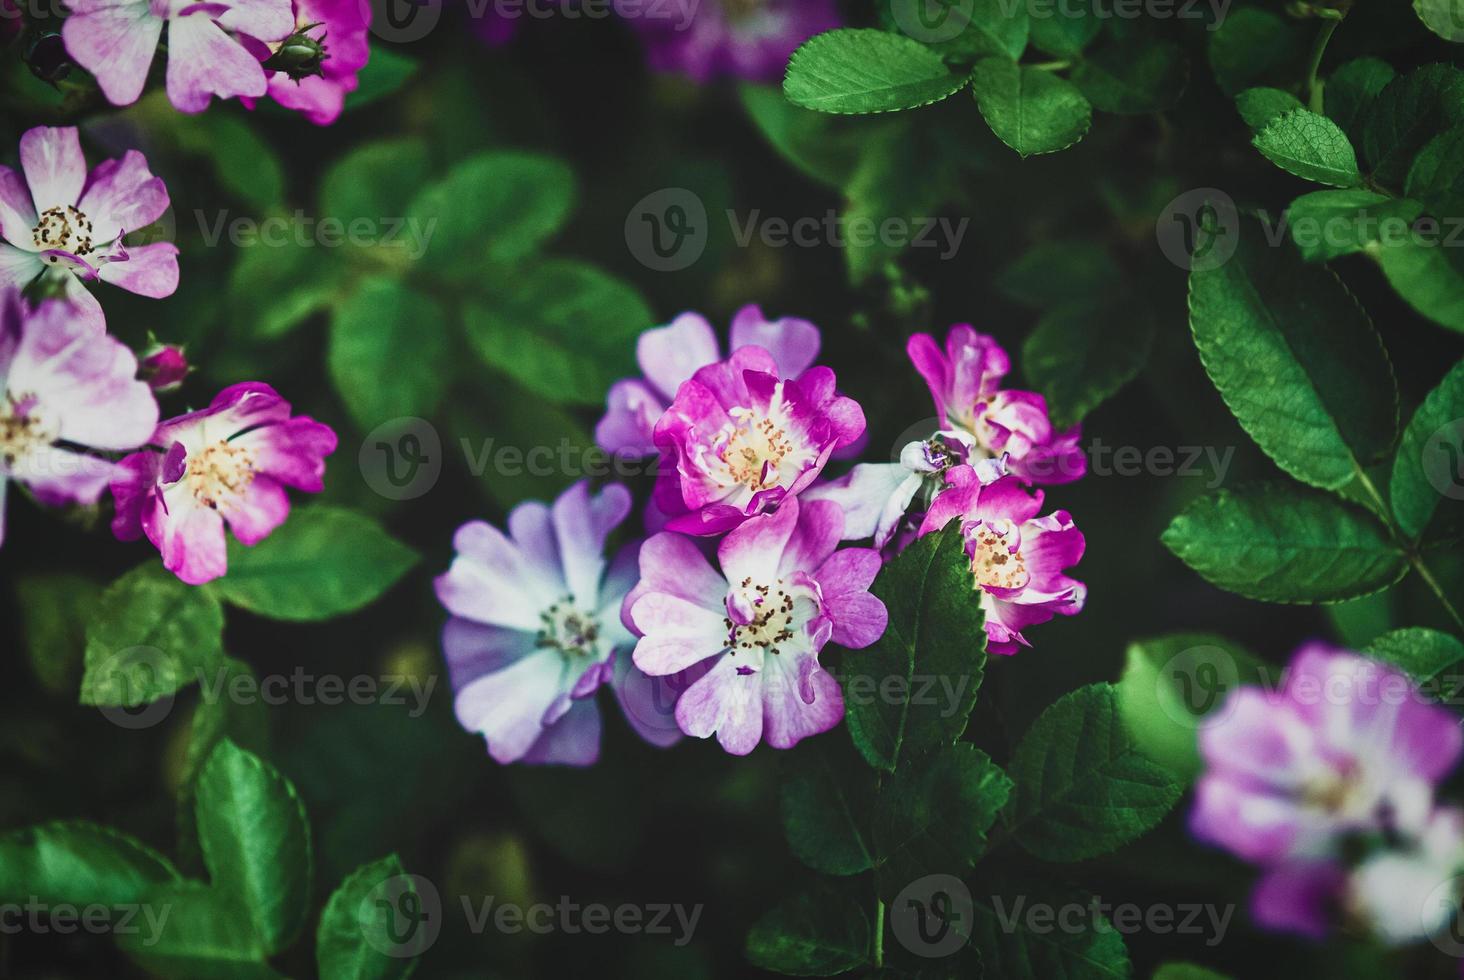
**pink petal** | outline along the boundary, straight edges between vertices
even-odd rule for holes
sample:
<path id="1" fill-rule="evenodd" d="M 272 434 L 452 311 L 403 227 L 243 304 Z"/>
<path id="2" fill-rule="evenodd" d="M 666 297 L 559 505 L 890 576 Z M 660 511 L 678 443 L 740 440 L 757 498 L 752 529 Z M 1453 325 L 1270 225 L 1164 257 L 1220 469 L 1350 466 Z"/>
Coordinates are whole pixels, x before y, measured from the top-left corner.
<path id="1" fill-rule="evenodd" d="M 489 753 L 497 761 L 504 764 L 520 761 L 544 732 L 542 721 L 549 707 L 559 696 L 563 662 L 562 653 L 553 649 L 543 649 L 522 658 L 502 670 L 484 675 L 457 691 L 455 709 L 459 721 L 466 729 L 483 734 L 487 740 Z"/>
<path id="2" fill-rule="evenodd" d="M 217 18 L 219 25 L 230 32 L 241 33 L 263 41 L 270 42 L 282 40 L 296 29 L 296 20 L 290 0 L 227 0 L 227 9 Z M 334 57 L 334 44 L 330 52 Z"/>
<path id="3" fill-rule="evenodd" d="M 608 453 L 630 456 L 645 456 L 655 453 L 654 426 L 666 409 L 668 404 L 641 380 L 625 379 L 613 384 L 608 392 L 606 413 L 596 426 L 596 443 Z"/>
<path id="4" fill-rule="evenodd" d="M 761 740 L 763 725 L 762 681 L 758 673 L 741 674 L 738 659 L 730 655 L 719 658 L 711 670 L 682 694 L 676 705 L 676 719 L 684 734 L 704 739 L 715 733 L 721 746 L 732 755 L 748 755 Z"/>
<path id="5" fill-rule="evenodd" d="M 178 248 L 170 242 L 157 242 L 128 249 L 128 258 L 124 261 L 107 262 L 100 267 L 98 274 L 102 280 L 136 294 L 154 298 L 164 298 L 175 293 L 179 281 Z"/>
<path id="6" fill-rule="evenodd" d="M 22 177 L 10 168 L 0 166 L 0 237 L 26 251 L 35 251 L 31 232 L 38 220 L 29 192 Z"/>
<path id="7" fill-rule="evenodd" d="M 213 94 L 223 99 L 240 96 L 263 96 L 268 89 L 264 69 L 239 43 L 232 38 L 207 14 L 198 13 L 172 19 L 169 23 L 169 50 L 166 77 L 166 87 L 170 101 L 180 112 L 193 113 L 205 111 Z"/>
<path id="8" fill-rule="evenodd" d="M 242 494 L 230 495 L 220 502 L 219 511 L 227 522 L 236 539 L 246 546 L 252 546 L 262 540 L 287 519 L 290 507 L 289 499 L 283 487 L 266 474 L 257 474 Z"/>
<path id="9" fill-rule="evenodd" d="M 144 511 L 141 524 L 148 537 L 161 552 L 165 566 L 187 584 L 200 585 L 224 575 L 227 567 L 227 553 L 224 523 L 219 513 L 199 503 L 186 488 L 181 487 L 175 492 L 169 492 L 156 499 L 157 505 Z"/>
<path id="10" fill-rule="evenodd" d="M 750 518 L 728 534 L 718 547 L 718 557 L 726 580 L 734 583 L 749 579 L 754 583 L 769 584 L 778 578 L 783 562 L 784 551 L 793 535 L 799 519 L 799 506 L 796 498 L 790 498 L 774 512 Z"/>
<path id="11" fill-rule="evenodd" d="M 598 603 L 599 589 L 605 566 L 603 555 L 606 541 L 611 531 L 621 523 L 629 513 L 632 503 L 629 491 L 619 484 L 609 484 L 597 495 L 591 498 L 587 481 L 580 481 L 564 492 L 553 504 L 552 515 L 560 557 L 569 591 L 576 601 L 587 607 Z"/>
<path id="12" fill-rule="evenodd" d="M 764 735 L 769 745 L 779 749 L 791 748 L 804 738 L 830 730 L 841 722 L 844 716 L 844 704 L 838 682 L 818 664 L 813 653 L 797 654 L 790 652 L 766 657 L 761 675 L 763 691 L 763 723 Z"/>
<path id="13" fill-rule="evenodd" d="M 739 310 L 733 319 L 730 332 L 731 348 L 735 350 L 744 346 L 758 346 L 768 351 L 776 362 L 782 379 L 798 378 L 817 358 L 821 342 L 819 329 L 809 321 L 789 316 L 775 321 L 767 321 L 758 305 L 748 305 Z"/>
<path id="14" fill-rule="evenodd" d="M 691 378 L 697 370 L 718 360 L 719 352 L 715 332 L 705 318 L 695 313 L 683 313 L 668 325 L 644 331 L 637 341 L 637 360 L 647 380 L 655 390 L 668 400 L 674 397 L 680 385 Z"/>
<path id="15" fill-rule="evenodd" d="M 40 258 L 32 252 L 0 243 L 0 291 L 12 289 L 18 290 L 22 288 L 43 271 L 44 265 Z"/>
<path id="16" fill-rule="evenodd" d="M 36 127 L 26 132 L 20 139 L 20 161 L 38 215 L 50 208 L 77 205 L 86 179 L 86 161 L 81 149 L 78 130 L 74 127 Z"/>
<path id="17" fill-rule="evenodd" d="M 630 609 L 630 616 L 641 636 L 635 647 L 634 664 L 648 674 L 655 676 L 674 674 L 721 652 L 726 646 L 728 635 L 724 614 L 704 607 L 677 596 L 654 592 L 639 596 Z"/>
<path id="18" fill-rule="evenodd" d="M 150 172 L 146 158 L 139 151 L 129 150 L 119 159 L 105 161 L 93 170 L 78 207 L 92 223 L 94 240 L 99 243 L 111 242 L 124 232 L 137 231 L 150 225 L 163 215 L 170 203 L 164 182 Z M 137 253 L 153 246 L 129 249 L 130 261 L 136 261 Z M 176 262 L 174 278 L 176 283 Z"/>
<path id="19" fill-rule="evenodd" d="M 538 739 L 519 761 L 525 764 L 548 765 L 563 765 L 583 767 L 594 765 L 599 760 L 602 729 L 601 712 L 593 699 L 575 701 L 561 717 L 543 730 Z"/>
<path id="20" fill-rule="evenodd" d="M 95 76 L 104 95 L 113 105 L 131 105 L 141 96 L 161 34 L 164 21 L 151 13 L 149 2 L 121 3 L 79 3 L 75 0 L 66 0 L 75 13 L 63 22 L 62 33 L 67 51 L 76 62 Z"/>

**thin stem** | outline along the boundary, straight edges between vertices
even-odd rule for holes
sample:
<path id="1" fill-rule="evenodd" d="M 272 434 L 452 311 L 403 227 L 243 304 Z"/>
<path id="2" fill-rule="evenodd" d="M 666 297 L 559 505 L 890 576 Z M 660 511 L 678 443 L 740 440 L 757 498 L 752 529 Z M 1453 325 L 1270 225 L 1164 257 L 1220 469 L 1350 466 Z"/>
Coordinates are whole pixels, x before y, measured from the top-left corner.
<path id="1" fill-rule="evenodd" d="M 876 901 L 872 956 L 874 968 L 878 969 L 883 967 L 883 937 L 885 914 L 885 903 L 877 897 Z"/>
<path id="2" fill-rule="evenodd" d="M 1427 585 L 1458 627 L 1461 633 L 1464 634 L 1464 618 L 1458 609 L 1446 595 L 1442 587 L 1420 555 L 1410 553 L 1409 558 L 1413 568 Z"/>
<path id="3" fill-rule="evenodd" d="M 1343 19 L 1339 13 L 1338 17 L 1325 19 L 1322 24 L 1313 47 L 1307 71 L 1306 80 L 1309 93 L 1310 110 L 1319 114 L 1323 112 L 1323 91 L 1322 84 L 1318 78 L 1318 73 L 1325 51 L 1332 36 Z"/>
<path id="4" fill-rule="evenodd" d="M 1034 63 L 1024 66 L 1036 69 L 1048 71 L 1058 71 L 1066 69 L 1071 66 L 1071 61 L 1067 60 L 1055 60 L 1051 61 Z"/>
<path id="5" fill-rule="evenodd" d="M 1460 631 L 1464 634 L 1464 617 L 1448 597 L 1419 552 L 1397 526 L 1389 508 L 1374 484 L 1361 467 L 1354 463 L 1356 477 L 1361 486 L 1373 501 L 1395 539 L 1403 545 L 1409 563 L 1433 593 Z"/>

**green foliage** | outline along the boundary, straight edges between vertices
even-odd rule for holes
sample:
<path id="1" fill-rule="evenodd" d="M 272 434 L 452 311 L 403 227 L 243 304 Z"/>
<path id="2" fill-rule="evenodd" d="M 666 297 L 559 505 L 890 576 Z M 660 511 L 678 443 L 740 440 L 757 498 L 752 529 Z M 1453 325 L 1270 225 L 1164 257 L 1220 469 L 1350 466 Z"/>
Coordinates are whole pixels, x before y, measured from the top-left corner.
<path id="1" fill-rule="evenodd" d="M 397 945 L 391 933 L 390 908 L 369 901 L 382 884 L 406 874 L 400 860 L 394 854 L 359 868 L 344 880 L 327 901 L 317 930 L 316 957 L 321 980 L 404 980 L 412 974 L 417 962 L 415 958 L 389 956 L 380 951 Z"/>
<path id="2" fill-rule="evenodd" d="M 1324 106 L 1326 114 L 1343 129 L 1354 145 L 1360 145 L 1362 138 L 1362 126 L 1375 99 L 1396 75 L 1392 67 L 1380 59 L 1368 57 L 1351 60 L 1337 68 L 1327 80 L 1324 91 Z"/>
<path id="3" fill-rule="evenodd" d="M 1188 63 L 1180 46 L 1169 42 L 1132 41 L 1106 46 L 1088 55 L 1073 69 L 1071 80 L 1097 110 L 1118 114 L 1140 114 L 1156 112 L 1171 108 L 1178 103 L 1184 92 L 1188 77 Z"/>
<path id="4" fill-rule="evenodd" d="M 1270 119 L 1254 138 L 1253 143 L 1265 156 L 1282 169 L 1308 180 L 1340 187 L 1355 186 L 1361 179 L 1355 152 L 1343 131 L 1328 118 L 1305 109 L 1293 109 Z"/>
<path id="5" fill-rule="evenodd" d="M 57 822 L 9 832 L 0 837 L 0 897 L 6 902 L 26 903 L 34 899 L 49 904 L 114 905 L 136 903 L 155 885 L 175 881 L 179 874 L 168 860 L 138 840 L 111 828 L 79 821 Z"/>
<path id="6" fill-rule="evenodd" d="M 1054 425 L 1063 428 L 1078 422 L 1135 377 L 1147 363 L 1154 335 L 1154 323 L 1145 310 L 1124 304 L 1108 304 L 1096 308 L 1084 302 L 1050 311 L 1042 317 L 1023 345 L 1021 362 L 1034 387 L 1046 396 Z"/>
<path id="7" fill-rule="evenodd" d="M 793 853 L 808 866 L 827 875 L 853 875 L 873 868 L 873 844 L 869 839 L 868 821 L 877 797 L 878 778 L 844 740 L 833 735 L 804 744 L 788 755 L 783 766 L 780 801 L 783 826 Z"/>
<path id="8" fill-rule="evenodd" d="M 747 938 L 746 953 L 753 966 L 795 976 L 834 976 L 868 963 L 870 927 L 867 915 L 850 897 L 828 886 L 819 886 L 797 892 L 768 911 L 754 924 Z"/>
<path id="9" fill-rule="evenodd" d="M 1394 630 L 1377 637 L 1368 644 L 1364 651 L 1369 656 L 1400 668 L 1420 682 L 1431 680 L 1464 661 L 1464 643 L 1452 635 L 1435 630 L 1417 627 Z"/>
<path id="10" fill-rule="evenodd" d="M 914 40 L 883 31 L 866 29 L 840 29 L 815 36 L 792 54 L 784 84 L 784 95 L 795 105 L 828 113 L 857 114 L 894 111 L 922 106 L 945 99 L 963 87 L 964 79 L 947 69 L 940 55 Z"/>
<path id="11" fill-rule="evenodd" d="M 1236 108 L 1246 123 L 1253 130 L 1258 132 L 1263 129 L 1274 119 L 1291 111 L 1303 109 L 1301 102 L 1291 93 L 1273 87 L 1259 86 L 1241 91 L 1236 97 Z"/>
<path id="12" fill-rule="evenodd" d="M 327 366 L 337 391 L 362 430 L 367 431 L 398 417 L 421 417 L 431 415 L 446 392 L 453 366 L 447 312 L 434 300 L 393 279 L 379 276 L 365 279 L 349 298 L 332 309 Z"/>
<path id="13" fill-rule="evenodd" d="M 85 632 L 100 599 L 102 589 L 88 577 L 66 574 L 25 576 L 17 581 L 17 593 L 22 611 L 26 652 L 33 671 L 49 693 L 70 697 L 79 681 L 85 647 Z"/>
<path id="14" fill-rule="evenodd" d="M 1065 149 L 1082 139 L 1091 124 L 1091 104 L 1073 84 L 1042 69 L 1019 65 L 1001 58 L 988 58 L 976 64 L 971 77 L 972 89 L 982 115 L 992 130 L 1003 142 L 1023 157 Z"/>
<path id="15" fill-rule="evenodd" d="M 1429 393 L 1404 430 L 1393 465 L 1390 486 L 1392 511 L 1401 529 L 1411 538 L 1416 538 L 1424 531 L 1440 502 L 1441 490 L 1457 486 L 1459 461 L 1451 456 L 1450 446 L 1457 446 L 1464 426 L 1464 378 L 1464 359 L 1452 367 L 1438 386 Z"/>
<path id="16" fill-rule="evenodd" d="M 1367 111 L 1363 123 L 1364 150 L 1375 180 L 1389 186 L 1401 185 L 1415 156 L 1435 133 L 1449 126 L 1464 122 L 1464 73 L 1448 65 L 1432 64 L 1395 78 L 1382 89 Z"/>
<path id="17" fill-rule="evenodd" d="M 1422 212 L 1422 206 L 1415 200 L 1393 198 L 1360 188 L 1317 191 L 1296 198 L 1287 209 L 1287 222 L 1300 255 L 1308 262 L 1320 262 L 1366 250 L 1381 239 L 1385 232 L 1408 227 Z"/>
<path id="18" fill-rule="evenodd" d="M 1123 937 L 1104 916 L 1090 912 L 1095 898 L 1073 888 L 1049 886 L 1039 881 L 991 876 L 984 878 L 975 897 L 972 944 L 982 951 L 987 976 L 1024 980 L 1128 980 L 1133 974 Z M 1035 928 L 1027 913 L 1032 909 L 1061 909 L 1072 906 L 1085 910 L 1075 929 L 1051 928 L 1049 923 L 1039 921 Z"/>

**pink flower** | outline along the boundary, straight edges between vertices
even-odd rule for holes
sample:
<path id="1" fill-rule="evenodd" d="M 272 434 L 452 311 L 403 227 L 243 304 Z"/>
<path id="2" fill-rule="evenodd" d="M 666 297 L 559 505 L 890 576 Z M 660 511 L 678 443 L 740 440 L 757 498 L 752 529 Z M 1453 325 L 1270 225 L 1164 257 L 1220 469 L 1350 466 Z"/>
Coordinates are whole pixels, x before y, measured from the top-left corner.
<path id="1" fill-rule="evenodd" d="M 637 342 L 637 356 L 644 378 L 619 380 L 609 390 L 606 412 L 596 428 L 596 441 L 606 452 L 627 456 L 645 456 L 655 454 L 654 427 L 680 388 L 697 370 L 717 362 L 721 357 L 716 334 L 709 322 L 699 314 L 687 312 L 667 325 L 643 332 Z M 758 305 L 747 305 L 734 316 L 729 333 L 732 352 L 746 346 L 761 346 L 773 356 L 780 379 L 797 377 L 814 362 L 820 347 L 820 332 L 814 324 L 796 317 L 767 321 Z"/>
<path id="2" fill-rule="evenodd" d="M 99 279 L 143 296 L 159 298 L 171 295 L 178 285 L 177 247 L 166 241 L 127 248 L 121 243 L 126 232 L 139 230 L 160 218 L 170 203 L 163 181 L 150 173 L 145 156 L 135 151 L 99 164 L 88 174 L 76 127 L 38 128 L 27 131 L 20 139 L 20 159 L 24 178 L 8 168 L 0 167 L 0 282 L 0 289 L 24 286 L 41 273 L 62 277 L 67 298 L 91 321 L 104 325 L 100 304 L 79 282 Z"/>
<path id="3" fill-rule="evenodd" d="M 772 81 L 781 79 L 793 50 L 812 36 L 842 26 L 834 0 L 682 0 L 670 3 L 618 2 L 616 7 L 643 36 L 647 46 L 647 62 L 654 71 L 684 74 L 700 84 L 722 75 L 750 81 Z"/>
<path id="4" fill-rule="evenodd" d="M 266 71 L 235 34 L 267 42 L 279 41 L 292 32 L 296 23 L 288 0 L 65 0 L 71 12 L 61 30 L 70 56 L 94 75 L 105 97 L 116 106 L 134 103 L 142 93 L 165 23 L 168 27 L 166 85 L 169 100 L 178 111 L 196 113 L 206 109 L 211 97 L 263 96 L 267 90 Z"/>
<path id="5" fill-rule="evenodd" d="M 270 44 L 243 39 L 268 70 L 268 96 L 284 107 L 302 112 L 313 124 L 324 126 L 333 123 L 341 114 L 346 96 L 359 87 L 358 74 L 369 59 L 368 38 L 372 7 L 360 0 L 294 0 L 294 33 L 281 42 Z M 246 97 L 241 100 L 252 109 L 255 100 Z"/>
<path id="6" fill-rule="evenodd" d="M 717 549 L 720 571 L 713 569 L 693 539 L 666 531 L 648 539 L 640 554 L 640 581 L 625 600 L 624 620 L 640 637 L 633 656 L 636 666 L 651 676 L 671 675 L 708 662 L 707 672 L 681 693 L 674 713 L 682 732 L 701 739 L 715 734 L 726 752 L 747 755 L 764 739 L 775 748 L 790 748 L 803 738 L 834 728 L 845 715 L 839 683 L 819 663 L 819 653 L 829 640 L 850 648 L 862 648 L 877 641 L 886 629 L 887 609 L 868 590 L 881 565 L 877 551 L 859 548 L 837 550 L 844 520 L 836 504 L 788 499 L 773 513 L 750 518 L 726 536 Z"/>
<path id="7" fill-rule="evenodd" d="M 1082 558 L 1086 541 L 1065 510 L 1040 517 L 1043 493 L 1030 494 L 1014 476 L 1004 476 L 984 485 L 977 470 L 970 465 L 952 468 L 947 475 L 947 488 L 936 497 L 919 530 L 920 537 L 938 530 L 958 519 L 984 612 L 990 654 L 1013 655 L 1020 646 L 1031 646 L 1022 632 L 1028 627 L 1049 621 L 1055 614 L 1074 615 L 1082 610 L 1087 593 L 1084 584 L 1067 576 L 1064 571 Z"/>
<path id="8" fill-rule="evenodd" d="M 454 539 L 455 558 L 449 570 L 435 581 L 438 598 L 453 616 L 443 631 L 443 647 L 456 695 L 456 715 L 465 728 L 485 735 L 490 756 L 500 763 L 591 765 L 598 759 L 602 724 L 593 694 L 617 672 L 616 656 L 634 641 L 620 621 L 619 610 L 636 577 L 636 545 L 624 548 L 607 569 L 603 555 L 607 538 L 629 513 L 632 498 L 626 488 L 613 483 L 593 498 L 583 480 L 565 491 L 551 507 L 534 501 L 519 505 L 508 516 L 508 536 L 481 520 L 462 525 Z M 651 742 L 668 744 L 663 731 L 641 731 Z M 639 713 L 627 710 L 627 718 L 640 731 Z M 628 686 L 616 684 L 617 695 Z"/>
<path id="9" fill-rule="evenodd" d="M 855 444 L 865 430 L 864 414 L 856 401 L 836 394 L 834 373 L 826 367 L 811 367 L 793 380 L 780 380 L 781 369 L 772 354 L 762 347 L 748 346 L 737 349 L 727 360 L 703 367 L 678 389 L 674 402 L 655 426 L 655 444 L 675 467 L 662 472 L 656 486 L 654 504 L 671 519 L 664 525 L 670 530 L 703 535 L 719 534 L 793 497 L 814 482 L 835 450 Z"/>
<path id="10" fill-rule="evenodd" d="M 178 345 L 153 343 L 143 354 L 140 364 L 140 376 L 156 393 L 166 393 L 175 390 L 180 386 L 192 369 L 187 359 L 184 349 Z"/>
<path id="11" fill-rule="evenodd" d="M 0 436 L 0 541 L 4 536 L 4 500 L 8 481 L 19 481 L 46 505 L 95 504 L 115 473 L 114 463 L 81 451 L 81 447 L 110 451 L 130 450 L 144 442 L 158 421 L 158 407 L 146 384 L 135 379 L 137 364 L 133 354 L 122 344 L 74 313 L 66 303 L 51 300 L 28 312 L 16 291 L 10 290 L 0 297 Z"/>
<path id="12" fill-rule="evenodd" d="M 253 546 L 286 520 L 290 507 L 286 486 L 311 493 L 323 490 L 324 458 L 335 450 L 338 438 L 328 426 L 303 416 L 291 417 L 291 407 L 268 385 L 251 381 L 226 387 L 208 407 L 158 424 L 149 441 L 152 448 L 123 457 L 110 487 L 117 506 L 112 530 L 120 540 L 135 540 L 144 534 L 161 552 L 165 566 L 188 584 L 202 584 L 226 574 L 226 523 L 240 543 Z"/>
<path id="13" fill-rule="evenodd" d="M 1078 444 L 1081 434 L 1078 425 L 1059 433 L 1053 430 L 1044 397 L 1037 393 L 1001 389 L 1002 381 L 1011 368 L 1009 356 L 991 337 L 976 332 L 970 325 L 958 324 L 949 329 L 944 353 L 929 334 L 913 335 L 907 345 L 908 356 L 929 387 L 943 429 L 958 429 L 970 435 L 979 454 L 992 457 L 1007 454 L 1010 471 L 1027 483 L 1067 483 L 1080 478 L 1086 470 L 1086 460 Z"/>

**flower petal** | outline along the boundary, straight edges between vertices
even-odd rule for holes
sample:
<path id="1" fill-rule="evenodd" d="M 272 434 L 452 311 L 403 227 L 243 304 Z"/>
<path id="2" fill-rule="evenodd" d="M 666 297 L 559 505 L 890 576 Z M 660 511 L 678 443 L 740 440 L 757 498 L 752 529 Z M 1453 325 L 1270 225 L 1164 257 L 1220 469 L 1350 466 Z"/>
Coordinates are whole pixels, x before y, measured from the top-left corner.
<path id="1" fill-rule="evenodd" d="M 20 139 L 20 161 L 38 215 L 50 208 L 73 206 L 79 201 L 86 179 L 86 161 L 80 145 L 79 132 L 76 127 L 36 127 L 26 132 Z"/>

